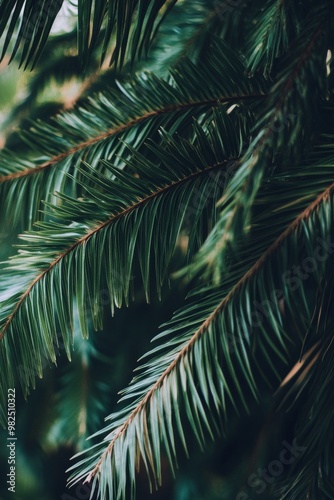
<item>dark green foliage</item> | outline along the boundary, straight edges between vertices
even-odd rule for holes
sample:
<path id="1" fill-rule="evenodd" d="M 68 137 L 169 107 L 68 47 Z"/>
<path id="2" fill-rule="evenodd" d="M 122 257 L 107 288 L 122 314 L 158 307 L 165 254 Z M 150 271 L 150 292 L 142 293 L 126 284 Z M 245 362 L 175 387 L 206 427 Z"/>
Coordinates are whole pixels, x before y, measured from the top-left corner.
<path id="1" fill-rule="evenodd" d="M 123 500 L 148 497 L 148 488 L 159 491 L 151 498 L 198 499 L 334 499 L 333 468 L 333 343 L 334 163 L 333 90 L 334 10 L 331 0 L 283 1 L 99 1 L 79 0 L 75 15 L 76 29 L 48 37 L 61 3 L 18 1 L 0 2 L 0 31 L 4 38 L 3 58 L 9 49 L 14 63 L 34 68 L 29 85 L 29 93 L 7 117 L 7 148 L 0 153 L 0 194 L 3 232 L 9 231 L 16 248 L 3 248 L 0 281 L 1 422 L 6 425 L 7 388 L 22 387 L 18 402 L 23 420 L 17 425 L 23 434 L 36 417 L 28 404 L 20 400 L 34 388 L 43 395 L 40 410 L 41 427 L 31 434 L 45 454 L 62 453 L 67 446 L 74 457 L 68 472 L 70 491 L 84 487 L 86 497 Z M 79 90 L 71 105 L 39 101 L 54 80 L 60 87 L 74 81 Z M 35 483 L 41 461 L 37 454 L 21 480 L 20 492 L 45 498 L 47 485 Z M 27 463 L 26 438 L 21 438 L 20 463 Z M 20 132 L 10 133 L 12 123 L 19 123 Z M 28 109 L 43 119 L 28 119 Z"/>

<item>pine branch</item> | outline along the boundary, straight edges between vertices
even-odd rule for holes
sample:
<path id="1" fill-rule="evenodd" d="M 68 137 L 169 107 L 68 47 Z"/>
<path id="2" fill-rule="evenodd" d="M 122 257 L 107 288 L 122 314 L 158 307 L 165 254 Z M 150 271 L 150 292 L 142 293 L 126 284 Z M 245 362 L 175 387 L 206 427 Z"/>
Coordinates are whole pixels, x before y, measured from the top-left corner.
<path id="1" fill-rule="evenodd" d="M 326 21 L 323 10 L 320 10 L 320 21 L 317 16 L 307 26 L 295 43 L 295 51 L 283 59 L 281 72 L 272 88 L 267 101 L 264 112 L 255 129 L 256 136 L 241 160 L 237 176 L 219 202 L 222 209 L 221 219 L 207 243 L 200 252 L 197 259 L 192 266 L 192 271 L 196 273 L 204 267 L 209 267 L 209 272 L 213 272 L 214 278 L 218 280 L 225 265 L 226 254 L 230 246 L 236 250 L 238 243 L 249 229 L 253 202 L 266 172 L 273 168 L 274 156 L 281 159 L 283 168 L 292 161 L 300 161 L 303 156 L 313 138 L 308 136 L 307 122 L 315 121 L 321 110 L 321 100 L 326 98 L 321 76 L 325 69 L 325 56 L 324 29 Z M 294 113 L 296 107 L 296 99 L 300 105 L 298 115 Z"/>
<path id="2" fill-rule="evenodd" d="M 314 192 L 314 184 L 308 175 L 295 173 L 270 180 L 273 195 L 279 196 L 284 191 L 286 199 L 276 198 L 281 213 L 275 227 L 268 231 L 267 221 L 271 214 L 264 214 L 260 204 L 267 204 L 268 186 L 258 195 L 259 211 L 259 222 L 255 223 L 253 237 L 257 242 L 256 256 L 251 241 L 243 248 L 246 255 L 252 249 L 252 259 L 256 259 L 249 268 L 249 260 L 243 254 L 233 265 L 225 278 L 223 288 L 210 290 L 206 285 L 201 301 L 197 296 L 193 304 L 178 312 L 158 339 L 173 335 L 172 340 L 148 353 L 153 359 L 141 367 L 140 375 L 136 376 L 122 399 L 132 398 L 133 402 L 110 417 L 112 423 L 95 435 L 109 434 L 99 445 L 92 447 L 93 455 L 82 460 L 70 470 L 79 469 L 70 481 L 86 478 L 103 495 L 108 491 L 111 496 L 116 492 L 121 498 L 125 498 L 127 481 L 133 483 L 135 475 L 135 460 L 125 459 L 122 468 L 118 467 L 120 453 L 127 457 L 129 452 L 135 456 L 140 454 L 149 476 L 153 475 L 158 484 L 160 479 L 160 440 L 170 460 L 172 469 L 176 460 L 175 435 L 177 429 L 185 450 L 186 446 L 182 429 L 185 416 L 180 408 L 184 407 L 193 431 L 200 445 L 204 443 L 204 429 L 212 435 L 215 427 L 215 408 L 219 419 L 226 412 L 225 392 L 234 405 L 236 392 L 246 409 L 246 389 L 241 382 L 245 380 L 253 398 L 257 396 L 256 351 L 263 349 L 267 350 L 268 363 L 262 370 L 275 373 L 275 362 L 273 358 L 281 356 L 287 342 L 300 343 L 300 337 L 284 339 L 284 319 L 276 306 L 266 316 L 266 324 L 258 327 L 251 343 L 251 322 L 248 318 L 254 301 L 267 303 L 271 289 L 282 289 L 282 274 L 293 261 L 297 234 L 299 248 L 305 248 L 307 254 L 318 234 L 325 239 L 332 230 L 331 218 L 324 224 L 323 214 L 332 208 L 334 183 L 328 184 L 328 172 L 333 179 L 333 160 L 318 165 L 317 179 L 323 181 L 317 185 L 318 196 Z M 295 310 L 297 302 L 301 315 L 305 314 L 305 329 L 313 312 L 312 304 L 304 301 L 303 297 L 305 284 L 301 283 L 301 290 L 291 292 L 285 290 L 284 299 L 287 309 Z M 240 324 L 248 327 L 248 336 L 240 337 Z M 295 190 L 297 186 L 304 195 L 297 200 Z M 180 391 L 187 393 L 187 401 L 180 401 Z M 288 201 L 289 195 L 294 199 L 293 211 Z M 233 334 L 232 345 L 228 341 L 228 332 Z M 234 392 L 229 387 L 229 379 L 233 380 Z M 322 276 L 326 270 L 318 268 L 317 272 Z M 203 363 L 211 368 L 203 373 Z M 315 170 L 313 165 L 306 169 L 310 173 Z M 269 246 L 267 241 L 273 237 L 278 233 Z M 242 314 L 239 324 L 235 319 Z M 98 488 L 98 476 L 102 482 Z M 265 227 L 268 235 L 263 234 Z"/>
<path id="3" fill-rule="evenodd" d="M 248 50 L 249 56 L 248 63 L 249 71 L 253 74 L 264 65 L 263 71 L 266 76 L 269 77 L 274 63 L 277 58 L 287 51 L 292 39 L 296 36 L 299 22 L 297 16 L 292 12 L 291 3 L 289 6 L 285 0 L 269 0 L 257 23 L 256 29 L 252 33 Z"/>
<path id="4" fill-rule="evenodd" d="M 85 187 L 86 198 L 76 200 L 64 195 L 59 195 L 60 204 L 49 207 L 48 222 L 41 222 L 37 231 L 30 231 L 20 238 L 28 242 L 10 261 L 2 286 L 7 299 L 2 302 L 0 345 L 2 353 L 7 352 L 7 359 L 15 352 L 16 361 L 9 367 L 19 378 L 26 393 L 32 375 L 38 372 L 38 361 L 31 366 L 31 360 L 24 354 L 32 341 L 36 355 L 45 351 L 48 359 L 56 361 L 52 341 L 57 335 L 58 325 L 64 340 L 66 352 L 70 356 L 73 303 L 74 296 L 78 303 L 80 327 L 84 337 L 88 336 L 86 310 L 91 309 L 94 328 L 98 329 L 102 322 L 102 310 L 96 306 L 100 289 L 108 289 L 112 309 L 128 302 L 130 284 L 134 260 L 138 259 L 147 300 L 150 294 L 150 275 L 155 272 L 157 290 L 159 295 L 181 232 L 186 229 L 189 235 L 189 250 L 194 252 L 203 239 L 201 220 L 206 217 L 215 220 L 215 204 L 224 187 L 225 181 L 219 178 L 240 153 L 242 142 L 249 132 L 247 111 L 244 116 L 240 110 L 227 114 L 223 108 L 216 112 L 207 132 L 195 125 L 198 138 L 193 144 L 181 139 L 175 140 L 166 134 L 163 143 L 165 147 L 149 144 L 156 160 L 149 161 L 135 151 L 131 160 L 127 162 L 127 173 L 104 162 L 109 175 L 103 175 L 87 165 L 79 170 Z M 165 218 L 158 232 L 154 223 L 165 209 L 174 211 L 174 217 Z M 39 305 L 32 316 L 31 305 L 41 293 L 47 293 L 46 301 Z M 192 228 L 186 220 L 188 207 L 192 210 L 196 223 Z M 121 239 L 128 250 L 127 254 L 119 255 L 118 243 Z M 44 323 L 43 333 L 36 327 L 39 322 Z M 203 192 L 200 200 L 193 201 L 198 192 Z M 244 128 L 243 136 L 238 134 L 241 122 Z M 221 131 L 227 132 L 229 137 L 221 138 Z M 61 302 L 59 294 L 66 284 Z M 23 330 L 29 338 L 19 337 Z M 17 337 L 21 345 L 14 344 Z M 17 373 L 17 367 L 21 367 L 21 373 Z M 94 187 L 88 187 L 88 180 Z M 160 167 L 156 169 L 157 160 Z"/>
<path id="5" fill-rule="evenodd" d="M 111 39 L 115 43 L 110 62 L 123 67 L 127 54 L 132 62 L 148 51 L 159 25 L 178 0 L 131 0 L 121 1 L 79 0 L 78 5 L 78 49 L 80 62 L 85 65 L 98 42 L 102 31 L 104 36 L 102 52 L 102 60 L 106 57 Z M 5 56 L 14 34 L 17 35 L 11 57 L 11 61 L 21 48 L 20 65 L 25 64 L 25 68 L 29 67 L 34 68 L 43 50 L 49 36 L 53 24 L 63 4 L 63 0 L 40 0 L 23 2 L 16 0 L 1 0 L 0 5 L 0 37 L 5 36 L 1 60 Z"/>
<path id="6" fill-rule="evenodd" d="M 3 153 L 0 160 L 0 173 L 1 207 L 4 219 L 11 220 L 14 226 L 25 217 L 31 224 L 37 218 L 41 200 L 54 201 L 54 188 L 61 192 L 65 191 L 73 196 L 82 194 L 77 184 L 80 180 L 77 167 L 82 159 L 98 169 L 104 168 L 98 160 L 113 158 L 113 162 L 123 169 L 124 163 L 118 156 L 125 156 L 128 152 L 123 143 L 128 142 L 139 151 L 143 151 L 145 141 L 149 138 L 159 140 L 158 131 L 161 126 L 171 133 L 180 132 L 186 135 L 191 129 L 192 117 L 208 117 L 212 111 L 212 107 L 221 103 L 227 105 L 234 103 L 249 103 L 250 108 L 259 100 L 265 99 L 263 81 L 257 79 L 251 80 L 244 76 L 240 78 L 245 69 L 232 52 L 221 42 L 215 41 L 212 47 L 211 54 L 206 63 L 198 67 L 187 61 L 183 61 L 182 67 L 177 67 L 171 72 L 172 80 L 171 84 L 148 74 L 143 74 L 131 82 L 119 85 L 119 89 L 91 100 L 89 105 L 61 115 L 50 125 L 38 122 L 24 137 L 30 147 L 50 157 L 45 161 L 29 162 L 10 152 Z M 14 192 L 20 201 L 16 210 L 9 213 L 10 201 Z M 29 211 L 21 210 L 20 202 L 25 204 L 29 195 Z M 220 77 L 225 71 L 231 75 L 231 82 Z M 65 173 L 71 173 L 73 178 L 70 184 Z M 237 88 L 234 83 L 238 76 L 239 82 Z"/>
<path id="7" fill-rule="evenodd" d="M 227 160 L 223 163 L 217 164 L 203 171 L 196 172 L 163 188 L 159 189 L 153 193 L 145 197 L 138 202 L 128 207 L 118 214 L 114 215 L 104 222 L 89 230 L 85 235 L 78 239 L 61 254 L 56 259 L 51 262 L 48 268 L 44 270 L 35 278 L 21 297 L 13 312 L 9 317 L 2 330 L 0 333 L 0 340 L 2 339 L 7 329 L 18 312 L 22 304 L 30 294 L 35 285 L 42 280 L 45 276 L 49 272 L 71 253 L 75 251 L 80 246 L 82 246 L 88 242 L 95 234 L 113 224 L 120 219 L 125 217 L 140 208 L 141 208 L 151 201 L 169 191 L 183 185 L 185 183 L 190 182 L 194 179 L 219 169 L 227 165 L 232 160 Z"/>
<path id="8" fill-rule="evenodd" d="M 34 168 L 27 168 L 24 170 L 0 177 L 0 183 L 2 183 L 15 179 L 35 174 L 43 170 L 53 166 L 57 166 L 60 161 L 72 155 L 77 152 L 80 152 L 104 140 L 119 134 L 130 129 L 145 121 L 158 116 L 179 111 L 185 111 L 189 109 L 195 109 L 199 107 L 207 108 L 214 107 L 220 104 L 224 104 L 233 103 L 237 100 L 244 101 L 264 98 L 267 96 L 261 95 L 239 95 L 241 96 L 227 98 L 219 97 L 215 99 L 182 104 L 171 106 L 144 114 L 119 127 L 115 127 L 104 133 L 87 141 L 78 144 L 69 150 L 54 157 L 40 165 Z"/>

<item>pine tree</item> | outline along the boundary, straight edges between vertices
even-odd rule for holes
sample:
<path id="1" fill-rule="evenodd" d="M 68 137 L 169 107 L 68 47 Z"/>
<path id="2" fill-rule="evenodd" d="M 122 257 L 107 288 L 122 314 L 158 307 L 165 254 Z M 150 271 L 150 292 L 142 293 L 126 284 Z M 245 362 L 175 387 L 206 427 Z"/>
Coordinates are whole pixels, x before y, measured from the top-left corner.
<path id="1" fill-rule="evenodd" d="M 331 0 L 221 0 L 121 0 L 64 2 L 60 0 L 0 0 L 1 59 L 19 67 L 27 82 L 26 96 L 10 110 L 5 125 L 6 143 L 0 154 L 0 201 L 3 242 L 0 284 L 0 421 L 6 429 L 8 392 L 15 387 L 17 400 L 17 487 L 21 498 L 83 498 L 124 499 L 146 498 L 148 487 L 154 498 L 235 499 L 334 499 L 333 467 L 334 411 L 330 388 L 333 381 L 333 345 L 334 157 L 333 94 L 334 6 Z M 75 455 L 67 472 L 70 490 L 54 497 L 47 489 L 52 466 L 41 457 L 68 451 Z M 54 80 L 66 94 L 67 85 L 75 80 L 77 96 L 55 102 L 44 102 Z M 50 32 L 65 6 L 71 13 L 62 33 Z M 32 445 L 44 451 L 29 457 Z"/>

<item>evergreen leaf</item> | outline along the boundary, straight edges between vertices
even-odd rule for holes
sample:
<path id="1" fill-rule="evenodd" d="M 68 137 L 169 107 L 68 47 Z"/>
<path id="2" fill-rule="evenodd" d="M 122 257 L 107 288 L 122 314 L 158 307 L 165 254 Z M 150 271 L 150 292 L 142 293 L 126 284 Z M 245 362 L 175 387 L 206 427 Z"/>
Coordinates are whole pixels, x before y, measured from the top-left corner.
<path id="1" fill-rule="evenodd" d="M 274 176 L 258 194 L 256 201 L 257 211 L 250 239 L 236 262 L 231 261 L 223 286 L 218 288 L 207 285 L 193 295 L 193 302 L 177 312 L 158 337 L 161 343 L 145 356 L 150 359 L 140 367 L 121 401 L 131 401 L 108 417 L 109 423 L 95 435 L 102 438 L 101 442 L 77 456 L 78 462 L 72 467 L 71 481 L 86 480 L 101 497 L 129 498 L 128 481 L 133 485 L 138 464 L 126 459 L 123 466 L 119 467 L 121 457 L 140 454 L 148 476 L 159 483 L 161 468 L 158 458 L 162 445 L 167 452 L 173 468 L 180 453 L 172 446 L 176 440 L 182 442 L 186 452 L 187 446 L 183 433 L 187 421 L 200 447 L 211 435 L 215 435 L 221 419 L 226 418 L 227 406 L 235 405 L 247 411 L 250 400 L 258 397 L 259 379 L 270 376 L 282 378 L 285 364 L 293 364 L 293 359 L 302 347 L 315 307 L 320 316 L 324 313 L 321 305 L 317 307 L 313 293 L 307 294 L 310 282 L 317 287 L 332 265 L 334 170 L 333 156 L 324 161 L 305 167 L 302 173 L 295 169 L 287 173 Z M 314 259 L 316 266 L 304 281 L 300 279 L 297 289 L 290 284 L 288 271 L 281 274 L 276 270 L 291 269 L 301 260 Z M 268 191 L 275 201 L 275 225 L 267 225 L 271 215 L 261 209 L 267 205 Z M 296 309 L 300 312 L 299 329 L 287 335 L 288 326 Z M 280 374 L 275 369 L 278 359 L 283 359 Z M 258 356 L 263 350 L 267 356 L 258 363 Z M 315 334 L 309 341 L 314 343 L 318 340 Z M 135 432 L 139 429 L 148 429 L 145 433 Z M 314 185 L 315 169 L 317 181 Z M 284 312 L 280 305 L 284 301 Z M 296 191 L 301 195 L 296 199 Z"/>

